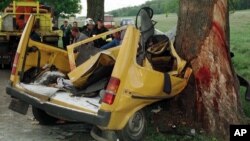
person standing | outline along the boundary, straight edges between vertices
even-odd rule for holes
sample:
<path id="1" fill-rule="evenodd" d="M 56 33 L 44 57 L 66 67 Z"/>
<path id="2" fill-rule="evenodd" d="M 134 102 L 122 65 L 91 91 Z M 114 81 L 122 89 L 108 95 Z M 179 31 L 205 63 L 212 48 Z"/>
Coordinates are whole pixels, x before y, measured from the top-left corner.
<path id="1" fill-rule="evenodd" d="M 71 30 L 71 33 L 74 38 L 73 43 L 76 43 L 83 40 L 88 38 L 89 37 L 84 34 L 80 32 L 78 27 L 73 26 Z"/>
<path id="2" fill-rule="evenodd" d="M 82 29 L 82 28 L 78 26 L 78 22 L 76 21 L 74 21 L 73 24 L 72 28 L 73 27 L 77 27 L 81 33 Z"/>
<path id="3" fill-rule="evenodd" d="M 64 31 L 63 32 L 63 38 L 62 36 L 63 43 L 63 48 L 66 49 L 68 49 L 65 47 L 68 47 L 66 46 L 70 44 L 71 28 L 69 24 L 68 26 L 68 21 L 65 20 L 63 24 L 63 25 L 60 26 L 60 30 Z"/>
<path id="4" fill-rule="evenodd" d="M 86 43 L 81 45 L 76 48 L 75 48 L 74 52 L 78 54 L 76 58 L 76 64 L 77 66 L 81 64 L 91 57 L 92 56 L 96 54 L 96 53 L 101 51 L 102 50 L 94 47 L 93 46 L 93 42 L 88 42 L 90 43 Z M 81 33 L 77 27 L 73 27 L 71 30 L 72 35 L 74 38 L 73 44 L 74 43 L 76 43 L 86 39 L 89 38 L 89 37 L 82 33 Z"/>
<path id="5" fill-rule="evenodd" d="M 71 33 L 72 33 L 72 29 L 75 27 L 78 28 L 79 32 L 81 30 L 79 29 L 77 21 L 75 21 L 74 20 L 73 25 L 71 29 Z M 70 43 L 70 44 L 74 43 L 74 42 L 75 36 L 74 38 L 73 34 L 71 34 Z"/>
<path id="6" fill-rule="evenodd" d="M 96 30 L 96 34 L 101 34 L 108 31 L 109 30 L 105 27 L 104 26 L 103 20 L 102 19 L 98 19 L 97 21 Z M 106 36 L 99 39 L 94 42 L 95 47 L 99 48 L 107 43 L 106 41 L 106 37 Z"/>
<path id="7" fill-rule="evenodd" d="M 85 27 L 84 25 L 82 33 L 89 37 L 94 37 L 92 36 L 96 35 L 95 27 L 95 23 L 92 18 L 87 18 L 85 21 Z"/>
<path id="8" fill-rule="evenodd" d="M 73 27 L 78 27 L 78 23 L 75 21 L 74 20 L 72 28 Z"/>

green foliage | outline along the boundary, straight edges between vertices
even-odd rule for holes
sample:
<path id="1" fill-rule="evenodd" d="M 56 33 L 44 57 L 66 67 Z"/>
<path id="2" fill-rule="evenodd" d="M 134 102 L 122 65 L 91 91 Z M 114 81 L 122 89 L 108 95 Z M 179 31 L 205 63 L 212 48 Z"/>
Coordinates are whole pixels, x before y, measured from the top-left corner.
<path id="1" fill-rule="evenodd" d="M 229 0 L 229 4 L 230 10 L 238 10 L 249 9 L 250 7 L 250 1 L 248 0 Z"/>
<path id="2" fill-rule="evenodd" d="M 8 6 L 11 1 L 12 3 L 12 0 L 2 0 L 0 6 L 0 11 L 1 11 Z"/>
<path id="3" fill-rule="evenodd" d="M 75 14 L 80 12 L 82 8 L 81 4 L 81 0 L 39 0 L 40 2 L 53 8 L 54 12 L 54 16 L 59 17 L 59 16 L 63 17 L 67 17 Z"/>
<path id="4" fill-rule="evenodd" d="M 44 4 L 51 7 L 53 9 L 54 13 L 53 13 L 55 17 L 60 17 L 58 16 L 67 17 L 73 15 L 80 12 L 82 8 L 81 4 L 81 0 L 37 0 Z M 0 5 L 0 11 L 1 11 L 9 5 L 13 0 L 2 0 L 1 4 Z"/>
<path id="5" fill-rule="evenodd" d="M 111 11 L 109 13 L 114 15 L 116 17 L 133 16 L 135 16 L 140 8 L 143 7 L 151 7 L 154 11 L 155 14 L 173 13 L 176 13 L 178 10 L 179 0 L 151 0 L 153 1 L 148 1 L 145 3 L 139 6 L 127 7 Z"/>

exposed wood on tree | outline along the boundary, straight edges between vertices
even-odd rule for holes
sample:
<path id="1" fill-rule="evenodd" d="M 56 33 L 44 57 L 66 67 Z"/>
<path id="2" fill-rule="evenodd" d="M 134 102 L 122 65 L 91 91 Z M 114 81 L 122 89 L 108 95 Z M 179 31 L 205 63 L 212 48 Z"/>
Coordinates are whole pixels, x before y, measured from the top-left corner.
<path id="1" fill-rule="evenodd" d="M 178 24 L 177 29 L 176 46 L 177 50 L 190 64 L 193 69 L 195 81 L 196 90 L 195 102 L 196 115 L 195 116 L 197 119 L 207 131 L 214 134 L 221 135 L 225 138 L 228 138 L 229 124 L 237 124 L 241 123 L 243 113 L 241 107 L 239 99 L 239 85 L 234 71 L 232 66 L 229 48 L 229 41 L 228 0 L 180 0 L 180 7 Z M 190 101 L 185 103 L 188 104 L 193 103 Z"/>

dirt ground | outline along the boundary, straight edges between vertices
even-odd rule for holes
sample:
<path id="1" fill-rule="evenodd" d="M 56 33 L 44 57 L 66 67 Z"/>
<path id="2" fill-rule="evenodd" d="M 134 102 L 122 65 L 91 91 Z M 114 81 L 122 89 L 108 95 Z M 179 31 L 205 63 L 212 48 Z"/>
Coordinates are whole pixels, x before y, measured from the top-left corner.
<path id="1" fill-rule="evenodd" d="M 43 126 L 39 125 L 37 121 L 34 120 L 30 107 L 27 115 L 22 115 L 18 113 L 12 111 L 7 108 L 9 104 L 11 99 L 9 95 L 7 95 L 5 91 L 5 87 L 7 86 L 10 75 L 10 70 L 4 70 L 0 69 L 0 141 L 65 141 L 90 141 L 94 141 L 90 135 L 90 125 L 84 124 L 65 124 L 50 126 Z"/>

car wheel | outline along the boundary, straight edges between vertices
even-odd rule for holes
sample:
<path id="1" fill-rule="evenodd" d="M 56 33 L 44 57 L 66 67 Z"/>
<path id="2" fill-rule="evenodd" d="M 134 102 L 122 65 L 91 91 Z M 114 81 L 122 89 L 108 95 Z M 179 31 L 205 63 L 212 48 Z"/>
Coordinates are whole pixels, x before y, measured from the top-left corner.
<path id="1" fill-rule="evenodd" d="M 145 114 L 144 114 L 143 110 L 139 110 L 129 119 L 126 125 L 122 130 L 118 131 L 117 130 L 117 134 L 120 140 L 123 141 L 142 141 L 145 135 L 146 129 L 146 125 L 147 123 Z"/>
<path id="2" fill-rule="evenodd" d="M 39 120 L 39 124 L 44 125 L 52 125 L 57 123 L 55 122 L 59 120 L 58 119 L 49 115 L 44 111 L 40 109 L 33 106 L 32 107 L 32 112 L 34 116 L 34 117 L 38 122 Z"/>

